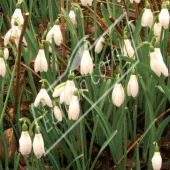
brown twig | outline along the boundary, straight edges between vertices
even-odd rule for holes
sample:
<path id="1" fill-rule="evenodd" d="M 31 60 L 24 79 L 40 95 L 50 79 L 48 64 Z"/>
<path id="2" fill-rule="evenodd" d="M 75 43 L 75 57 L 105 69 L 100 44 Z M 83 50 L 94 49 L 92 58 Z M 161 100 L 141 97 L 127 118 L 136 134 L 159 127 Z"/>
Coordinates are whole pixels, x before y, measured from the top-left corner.
<path id="1" fill-rule="evenodd" d="M 20 79 L 20 75 L 21 63 L 21 58 L 22 46 L 22 42 L 26 28 L 28 23 L 29 17 L 29 13 L 25 13 L 24 16 L 24 22 L 21 33 L 19 40 L 18 49 L 17 64 L 17 68 L 16 83 L 16 89 L 14 99 L 15 97 L 14 106 L 14 112 L 16 113 L 18 105 L 18 101 L 20 93 L 19 83 Z"/>
<path id="2" fill-rule="evenodd" d="M 141 139 L 142 138 L 144 134 L 143 134 L 132 144 L 134 145 L 130 146 L 126 153 L 127 154 L 132 150 Z M 167 113 L 170 111 L 170 108 L 167 110 L 159 116 L 156 118 L 156 122 L 157 121 Z M 124 155 L 123 155 L 118 162 L 114 165 L 114 169 L 117 167 L 124 158 Z"/>

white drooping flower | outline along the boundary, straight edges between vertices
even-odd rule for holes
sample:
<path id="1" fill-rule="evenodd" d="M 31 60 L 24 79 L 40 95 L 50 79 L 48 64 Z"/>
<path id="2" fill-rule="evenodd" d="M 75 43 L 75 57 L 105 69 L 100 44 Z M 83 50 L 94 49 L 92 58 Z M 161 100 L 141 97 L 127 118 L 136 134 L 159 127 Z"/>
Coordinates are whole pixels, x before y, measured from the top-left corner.
<path id="1" fill-rule="evenodd" d="M 92 4 L 93 0 L 81 0 L 82 5 L 85 6 L 87 5 L 92 6 Z"/>
<path id="2" fill-rule="evenodd" d="M 131 96 L 136 97 L 138 93 L 139 89 L 139 87 L 136 75 L 133 75 L 133 73 L 130 77 L 130 79 L 127 86 L 127 92 L 128 96 Z"/>
<path id="3" fill-rule="evenodd" d="M 161 75 L 161 73 L 165 75 L 166 76 L 170 75 L 169 74 L 166 66 L 164 62 L 160 60 L 162 59 L 161 58 L 160 54 L 157 54 L 157 51 L 156 53 L 153 47 L 151 47 L 150 56 L 150 65 L 152 70 L 159 76 Z"/>
<path id="4" fill-rule="evenodd" d="M 44 72 L 42 71 L 47 72 L 48 68 L 48 64 L 46 59 L 45 54 L 43 47 L 43 45 L 40 45 L 40 48 L 38 52 L 37 56 L 35 60 L 34 67 L 35 72 L 39 72 L 37 71 Z"/>
<path id="5" fill-rule="evenodd" d="M 124 101 L 125 97 L 125 93 L 121 83 L 117 83 L 119 84 L 116 84 L 113 90 L 112 94 L 112 98 L 113 104 L 114 104 L 118 107 L 120 107 Z"/>
<path id="6" fill-rule="evenodd" d="M 62 115 L 61 111 L 58 106 L 55 106 L 54 109 L 54 113 L 55 117 L 58 121 L 62 121 Z"/>
<path id="7" fill-rule="evenodd" d="M 37 96 L 34 102 L 34 106 L 37 107 L 38 107 L 38 106 L 40 102 L 44 105 L 42 106 L 48 105 L 49 107 L 53 107 L 53 106 L 52 102 L 47 92 L 43 86 L 45 85 L 42 85 L 42 87 Z"/>
<path id="8" fill-rule="evenodd" d="M 22 24 L 23 26 L 24 20 L 20 7 L 21 9 L 21 3 L 18 3 L 16 6 L 16 8 L 13 14 L 11 20 L 11 22 L 12 28 L 15 24 L 14 25 L 15 21 L 18 23 L 20 31 L 21 30 L 21 26 Z"/>
<path id="9" fill-rule="evenodd" d="M 169 74 L 168 69 L 163 60 L 162 54 L 161 53 L 160 48 L 155 48 L 155 51 L 157 54 L 160 66 L 162 67 L 161 71 L 162 73 L 165 77 L 169 76 Z"/>
<path id="10" fill-rule="evenodd" d="M 158 42 L 160 39 L 162 26 L 161 23 L 156 23 L 155 21 L 154 28 L 154 35 L 158 36 L 157 38 Z M 164 38 L 164 34 L 163 32 L 162 41 Z"/>
<path id="11" fill-rule="evenodd" d="M 72 79 L 68 79 L 70 80 L 67 80 L 66 85 L 64 91 L 64 100 L 67 105 L 70 105 L 70 101 L 72 100 L 74 89 L 75 91 L 75 85 L 73 80 Z"/>
<path id="12" fill-rule="evenodd" d="M 168 8 L 167 10 L 166 4 L 163 4 L 162 7 L 161 11 L 159 15 L 159 20 L 161 25 L 166 29 L 169 27 L 170 18 Z"/>
<path id="13" fill-rule="evenodd" d="M 27 155 L 31 153 L 32 147 L 32 141 L 30 136 L 28 132 L 28 128 L 26 124 L 23 124 L 22 127 L 22 131 L 21 136 L 19 140 L 19 151 L 20 151 L 22 155 Z"/>
<path id="14" fill-rule="evenodd" d="M 162 159 L 161 155 L 159 151 L 159 147 L 158 146 L 156 142 L 156 144 L 155 151 L 151 161 L 152 163 L 153 170 L 160 170 L 162 166 Z"/>
<path id="15" fill-rule="evenodd" d="M 142 23 L 141 23 L 143 27 L 150 27 L 151 29 L 153 22 L 153 16 L 152 12 L 150 8 L 150 4 L 148 3 L 147 2 L 146 8 L 142 16 Z"/>
<path id="16" fill-rule="evenodd" d="M 55 24 L 48 33 L 46 37 L 46 40 L 50 42 L 51 43 L 52 42 L 52 38 L 54 38 L 55 44 L 59 46 L 61 45 L 63 39 L 59 24 L 59 20 L 57 19 L 55 23 Z M 50 53 L 52 51 L 50 46 Z"/>
<path id="17" fill-rule="evenodd" d="M 93 71 L 93 64 L 92 59 L 90 55 L 90 53 L 87 46 L 86 44 L 85 49 L 83 53 L 80 65 L 80 70 L 81 74 L 86 74 L 90 73 L 90 75 Z"/>
<path id="18" fill-rule="evenodd" d="M 70 10 L 69 16 L 74 26 L 77 27 L 77 22 L 75 12 L 72 10 Z"/>
<path id="19" fill-rule="evenodd" d="M 4 50 L 4 58 L 7 60 L 9 57 L 9 51 L 7 47 L 5 45 Z"/>
<path id="20" fill-rule="evenodd" d="M 6 34 L 4 38 L 4 46 L 7 46 L 9 42 L 10 38 L 14 40 L 17 47 L 18 49 L 19 40 L 21 32 L 17 23 L 15 21 L 15 24 Z M 27 45 L 27 43 L 24 37 L 23 38 L 22 42 L 23 42 L 26 47 Z"/>
<path id="21" fill-rule="evenodd" d="M 77 94 L 73 95 L 73 96 L 70 103 L 68 114 L 68 118 L 70 119 L 77 120 L 79 116 L 80 111 L 79 100 L 77 95 L 79 94 Z"/>
<path id="22" fill-rule="evenodd" d="M 6 73 L 6 68 L 5 63 L 3 58 L 0 58 L 0 76 L 4 77 Z"/>
<path id="23" fill-rule="evenodd" d="M 124 41 L 124 45 L 123 52 L 124 50 L 124 55 L 129 57 L 132 58 L 132 56 L 135 60 L 134 50 L 129 39 L 125 39 Z"/>
<path id="24" fill-rule="evenodd" d="M 40 130 L 39 133 L 37 130 L 33 141 L 33 150 L 35 155 L 38 159 L 41 158 L 41 157 L 44 153 L 45 152 L 44 149 L 44 142 L 41 132 L 40 134 Z"/>
<path id="25" fill-rule="evenodd" d="M 105 40 L 102 36 L 98 41 L 95 47 L 95 51 L 96 53 L 100 53 L 102 51 L 103 47 L 103 43 Z"/>

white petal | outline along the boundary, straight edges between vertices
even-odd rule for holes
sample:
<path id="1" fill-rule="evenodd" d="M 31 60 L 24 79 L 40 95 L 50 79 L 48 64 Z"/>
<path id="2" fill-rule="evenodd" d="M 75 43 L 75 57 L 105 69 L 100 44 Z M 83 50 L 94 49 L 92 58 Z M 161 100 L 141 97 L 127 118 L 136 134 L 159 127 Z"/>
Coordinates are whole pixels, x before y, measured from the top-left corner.
<path id="1" fill-rule="evenodd" d="M 103 47 L 102 41 L 103 43 L 105 40 L 102 36 L 98 41 L 95 47 L 95 51 L 96 53 L 100 53 L 102 51 Z"/>
<path id="2" fill-rule="evenodd" d="M 88 1 L 86 0 L 81 0 L 82 5 L 85 6 L 87 5 Z"/>
<path id="3" fill-rule="evenodd" d="M 34 68 L 35 72 L 37 72 L 41 70 L 41 57 L 40 56 L 41 54 L 40 49 L 35 60 L 34 64 Z"/>
<path id="4" fill-rule="evenodd" d="M 161 75 L 161 71 L 159 62 L 158 57 L 156 53 L 157 52 L 151 52 L 150 55 L 150 65 L 152 70 L 159 76 Z"/>
<path id="5" fill-rule="evenodd" d="M 38 107 L 38 106 L 41 101 L 41 100 L 44 96 L 43 89 L 41 89 L 36 97 L 36 98 L 34 102 L 34 106 L 37 107 Z"/>
<path id="6" fill-rule="evenodd" d="M 55 106 L 54 109 L 54 114 L 56 118 L 58 121 L 62 121 L 62 114 L 58 106 Z"/>
<path id="7" fill-rule="evenodd" d="M 17 22 L 18 22 L 19 25 L 23 25 L 24 20 L 21 10 L 22 9 L 16 8 L 12 16 L 11 22 L 12 28 L 14 25 L 15 20 Z M 20 28 L 21 30 L 21 27 Z"/>
<path id="8" fill-rule="evenodd" d="M 142 23 L 141 23 L 143 27 L 147 27 L 145 26 L 151 27 L 153 23 L 153 15 L 150 9 L 145 9 L 145 10 L 142 17 Z"/>
<path id="9" fill-rule="evenodd" d="M 46 90 L 44 89 L 42 89 L 44 94 L 43 99 L 44 97 L 45 102 L 49 107 L 53 107 L 52 101 L 49 96 Z"/>
<path id="10" fill-rule="evenodd" d="M 155 152 L 153 158 L 152 157 L 152 162 L 153 170 L 160 170 L 162 166 L 162 156 L 161 158 L 160 152 Z"/>
<path id="11" fill-rule="evenodd" d="M 6 68 L 5 63 L 3 58 L 0 58 L 0 74 L 3 78 L 5 76 L 6 72 Z"/>
<path id="12" fill-rule="evenodd" d="M 56 97 L 57 97 L 61 95 L 61 94 L 65 88 L 65 86 L 62 87 L 58 89 L 55 89 L 53 95 L 51 96 Z"/>
<path id="13" fill-rule="evenodd" d="M 4 58 L 7 60 L 9 57 L 9 52 L 8 48 L 4 48 Z"/>
<path id="14" fill-rule="evenodd" d="M 138 82 L 136 76 L 137 75 L 131 75 L 131 88 L 130 86 L 131 90 L 131 93 L 133 97 L 136 97 L 138 93 L 139 89 Z"/>
<path id="15" fill-rule="evenodd" d="M 43 50 L 41 55 L 40 64 L 41 62 L 40 67 L 40 71 L 43 72 L 41 71 L 47 72 L 48 68 L 48 64 L 46 59 L 44 50 Z"/>
<path id="16" fill-rule="evenodd" d="M 60 96 L 60 104 L 62 104 L 65 100 L 64 95 L 65 97 L 64 93 L 65 94 L 64 90 L 63 90 Z"/>
<path id="17" fill-rule="evenodd" d="M 77 21 L 76 20 L 76 16 L 73 10 L 71 10 L 69 14 L 69 16 L 74 25 L 76 25 Z"/>
<path id="18" fill-rule="evenodd" d="M 162 9 L 159 15 L 159 20 L 161 25 L 166 29 L 169 27 L 169 21 L 170 19 L 168 9 Z"/>
<path id="19" fill-rule="evenodd" d="M 4 38 L 4 46 L 6 46 L 9 42 L 9 40 L 11 36 L 12 29 L 9 29 L 9 30 L 6 34 Z"/>
<path id="20" fill-rule="evenodd" d="M 52 42 L 51 41 L 53 33 L 54 35 L 57 28 L 57 25 L 54 25 L 48 33 L 46 37 L 46 41 Z"/>

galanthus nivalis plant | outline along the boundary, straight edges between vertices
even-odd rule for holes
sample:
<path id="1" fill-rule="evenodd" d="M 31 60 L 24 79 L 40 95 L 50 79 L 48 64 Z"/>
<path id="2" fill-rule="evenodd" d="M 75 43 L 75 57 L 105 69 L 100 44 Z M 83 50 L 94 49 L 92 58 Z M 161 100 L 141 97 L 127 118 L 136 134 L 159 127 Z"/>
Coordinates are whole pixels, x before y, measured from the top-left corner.
<path id="1" fill-rule="evenodd" d="M 13 14 L 11 19 L 11 23 L 12 27 L 16 24 L 14 23 L 17 22 L 19 26 L 20 31 L 21 30 L 24 20 L 21 9 L 21 3 L 19 3 L 21 2 L 17 3 L 16 8 Z"/>
<path id="2" fill-rule="evenodd" d="M 79 102 L 78 95 L 78 91 L 76 88 L 73 94 L 73 96 L 70 103 L 68 114 L 68 118 L 70 119 L 77 120 L 79 116 L 80 110 Z"/>
<path id="3" fill-rule="evenodd" d="M 152 12 L 150 8 L 150 5 L 147 1 L 145 10 L 142 16 L 142 22 L 141 23 L 143 27 L 150 27 L 151 29 L 153 22 L 153 16 Z"/>
<path id="4" fill-rule="evenodd" d="M 40 159 L 44 153 L 45 152 L 44 147 L 44 141 L 42 136 L 40 127 L 37 125 L 35 130 L 35 134 L 33 142 L 33 149 L 34 153 L 38 159 Z"/>
<path id="5" fill-rule="evenodd" d="M 159 76 L 161 75 L 161 72 L 164 76 L 168 76 L 169 75 L 168 72 L 167 68 L 164 63 L 164 62 L 160 60 L 158 56 L 159 54 L 156 53 L 154 48 L 153 47 L 152 45 L 150 48 L 150 65 L 152 70 Z"/>
<path id="6" fill-rule="evenodd" d="M 129 39 L 128 39 L 126 35 L 123 37 L 125 38 L 124 41 L 124 46 L 123 51 L 125 56 L 127 56 L 131 58 L 133 57 L 135 60 L 134 50 Z"/>
<path id="7" fill-rule="evenodd" d="M 101 52 L 103 48 L 103 44 L 105 41 L 106 40 L 102 37 L 101 36 L 97 42 L 97 43 L 95 47 L 95 51 L 96 53 L 100 53 Z"/>
<path id="8" fill-rule="evenodd" d="M 136 97 L 139 91 L 139 87 L 136 75 L 135 76 L 135 71 L 133 68 L 132 73 L 130 77 L 130 79 L 127 86 L 127 92 L 128 96 L 131 96 Z"/>
<path id="9" fill-rule="evenodd" d="M 74 79 L 73 81 L 74 77 L 71 73 L 68 77 L 68 79 L 66 83 L 66 85 L 64 91 L 64 100 L 67 105 L 70 105 L 70 103 L 72 99 L 74 90 L 75 90 L 75 88 Z"/>
<path id="10" fill-rule="evenodd" d="M 44 50 L 43 44 L 40 44 L 40 48 L 38 52 L 37 56 L 35 60 L 34 67 L 35 72 L 39 72 L 38 71 L 42 72 L 44 72 L 42 71 L 47 72 L 48 68 L 48 65 Z"/>
<path id="11" fill-rule="evenodd" d="M 121 83 L 116 83 L 118 84 L 115 84 L 112 94 L 112 98 L 113 104 L 114 104 L 118 107 L 120 107 L 124 101 L 125 97 L 125 93 L 123 87 Z"/>
<path id="12" fill-rule="evenodd" d="M 28 131 L 28 127 L 26 123 L 25 122 L 22 126 L 22 130 L 20 139 L 19 140 L 19 151 L 20 151 L 22 155 L 29 155 L 31 153 L 32 147 L 32 141 Z"/>
<path id="13" fill-rule="evenodd" d="M 161 170 L 162 164 L 162 159 L 161 155 L 159 151 L 159 148 L 156 142 L 156 146 L 155 149 L 154 154 L 151 161 L 152 161 L 152 164 L 153 170 Z"/>
<path id="14" fill-rule="evenodd" d="M 162 6 L 161 13 L 160 11 L 159 18 L 160 24 L 165 28 L 163 29 L 168 29 L 170 21 L 170 19 L 169 12 L 165 3 L 163 3 Z"/>
<path id="15" fill-rule="evenodd" d="M 63 40 L 62 34 L 60 28 L 59 24 L 59 20 L 58 18 L 55 22 L 55 24 L 48 33 L 46 37 L 46 40 L 50 42 L 51 43 L 52 42 L 52 38 L 54 38 L 55 44 L 58 46 L 60 46 Z M 52 52 L 51 49 L 50 47 L 50 52 Z"/>
<path id="16" fill-rule="evenodd" d="M 44 84 L 43 82 L 41 89 L 38 94 L 34 102 L 34 106 L 37 107 L 38 107 L 39 103 L 41 102 L 43 106 L 48 105 L 49 107 L 53 107 L 52 101 L 49 96 L 45 88 Z"/>
<path id="17" fill-rule="evenodd" d="M 93 63 L 92 59 L 90 55 L 90 53 L 88 49 L 88 44 L 86 41 L 85 45 L 84 50 L 81 61 L 80 68 L 81 74 L 89 74 L 87 73 L 91 74 L 93 71 Z"/>

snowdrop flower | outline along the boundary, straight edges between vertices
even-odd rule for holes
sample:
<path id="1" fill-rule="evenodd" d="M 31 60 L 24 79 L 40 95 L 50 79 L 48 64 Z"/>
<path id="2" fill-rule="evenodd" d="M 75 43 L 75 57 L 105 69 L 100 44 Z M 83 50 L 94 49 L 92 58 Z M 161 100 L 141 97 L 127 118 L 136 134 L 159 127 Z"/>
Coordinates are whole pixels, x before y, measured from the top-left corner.
<path id="1" fill-rule="evenodd" d="M 126 35 L 124 41 L 124 46 L 123 51 L 125 56 L 127 56 L 131 58 L 133 57 L 135 60 L 134 50 L 129 39 L 128 40 Z"/>
<path id="2" fill-rule="evenodd" d="M 103 43 L 105 40 L 102 36 L 98 41 L 95 47 L 95 51 L 96 53 L 100 53 L 102 51 L 103 47 Z"/>
<path id="3" fill-rule="evenodd" d="M 59 20 L 57 19 L 55 23 L 55 24 L 48 33 L 46 37 L 46 40 L 50 42 L 51 43 L 52 42 L 52 38 L 54 38 L 55 44 L 59 46 L 61 45 L 63 39 L 59 24 Z M 50 50 L 51 52 L 51 49 Z"/>
<path id="4" fill-rule="evenodd" d="M 160 49 L 160 45 L 158 41 L 155 43 L 155 51 L 157 54 L 159 62 L 162 68 L 162 73 L 165 77 L 169 76 L 169 74 L 168 69 L 163 60 L 163 59 Z"/>
<path id="5" fill-rule="evenodd" d="M 24 21 L 24 20 L 20 7 L 21 9 L 21 3 L 17 3 L 16 8 L 13 14 L 11 19 L 11 23 L 12 27 L 15 25 L 15 21 L 18 23 L 20 31 L 22 29 L 21 25 L 23 25 Z"/>
<path id="6" fill-rule="evenodd" d="M 118 107 L 120 107 L 124 101 L 125 97 L 124 89 L 123 88 L 121 83 L 117 83 L 119 84 L 116 84 L 113 90 L 112 94 L 112 98 L 113 104 L 114 104 Z"/>
<path id="7" fill-rule="evenodd" d="M 58 121 L 62 121 L 62 114 L 58 106 L 55 106 L 54 109 L 54 114 L 56 118 Z"/>
<path id="8" fill-rule="evenodd" d="M 5 77 L 6 72 L 6 68 L 5 63 L 3 58 L 0 58 L 0 76 Z M 1 53 L 1 52 L 0 51 L 0 53 Z"/>
<path id="9" fill-rule="evenodd" d="M 158 42 L 160 39 L 162 26 L 161 23 L 156 23 L 155 21 L 154 28 L 154 35 L 155 35 L 159 36 L 157 38 Z M 163 32 L 162 41 L 164 38 L 164 34 Z"/>
<path id="10" fill-rule="evenodd" d="M 69 14 L 69 16 L 74 26 L 77 27 L 77 22 L 75 13 L 72 9 Z"/>
<path id="11" fill-rule="evenodd" d="M 85 45 L 85 49 L 83 53 L 80 65 L 80 68 L 81 74 L 86 74 L 90 73 L 90 75 L 93 71 L 93 64 L 92 59 L 90 55 L 90 52 L 89 52 L 87 44 Z"/>
<path id="12" fill-rule="evenodd" d="M 70 119 L 77 120 L 79 116 L 80 110 L 79 102 L 78 97 L 78 91 L 76 90 L 75 89 L 74 94 L 70 103 L 68 114 L 68 118 Z"/>
<path id="13" fill-rule="evenodd" d="M 131 3 L 136 2 L 136 3 L 140 3 L 140 0 L 130 0 Z"/>
<path id="14" fill-rule="evenodd" d="M 165 62 L 159 62 L 162 60 L 160 60 L 158 55 L 155 51 L 153 47 L 150 47 L 150 65 L 152 70 L 159 76 L 160 76 L 162 72 L 165 76 L 168 76 L 168 72 L 166 67 L 164 63 Z"/>
<path id="15" fill-rule="evenodd" d="M 41 133 L 40 132 L 40 127 L 38 126 L 36 127 L 35 136 L 33 142 L 33 150 L 35 155 L 38 159 L 41 158 L 41 157 L 44 153 L 45 152 L 44 149 L 44 141 Z"/>
<path id="16" fill-rule="evenodd" d="M 7 60 L 9 57 L 9 51 L 6 45 L 4 48 L 4 58 Z"/>
<path id="17" fill-rule="evenodd" d="M 92 6 L 92 1 L 94 0 L 81 0 L 82 5 L 85 6 L 87 5 Z"/>
<path id="18" fill-rule="evenodd" d="M 49 107 L 53 107 L 52 102 L 46 90 L 45 89 L 44 84 L 42 84 L 41 90 L 39 92 L 34 102 L 34 106 L 37 107 L 38 107 L 38 106 L 40 102 L 44 105 L 42 106 L 48 105 Z"/>
<path id="19" fill-rule="evenodd" d="M 46 59 L 45 54 L 42 43 L 40 46 L 40 48 L 38 52 L 37 56 L 35 60 L 34 67 L 35 72 L 39 72 L 37 71 L 44 72 L 42 71 L 47 72 L 48 68 L 48 64 Z"/>
<path id="20" fill-rule="evenodd" d="M 6 34 L 4 38 L 4 46 L 8 46 L 7 45 L 9 42 L 10 38 L 13 39 L 14 39 L 16 45 L 18 48 L 19 40 L 21 32 L 19 28 L 18 24 L 15 20 L 14 25 Z M 25 46 L 27 46 L 27 43 L 24 37 L 23 36 L 23 40 L 22 40 Z"/>
<path id="21" fill-rule="evenodd" d="M 142 23 L 141 23 L 143 27 L 152 27 L 153 21 L 153 16 L 152 12 L 150 8 L 150 4 L 148 3 L 147 2 L 146 8 L 143 14 L 142 19 Z"/>
<path id="22" fill-rule="evenodd" d="M 136 97 L 138 93 L 139 89 L 139 87 L 136 75 L 133 73 L 132 74 L 130 77 L 130 79 L 127 86 L 127 92 L 128 96 L 131 96 Z"/>
<path id="23" fill-rule="evenodd" d="M 155 151 L 151 161 L 152 161 L 152 164 L 153 170 L 160 170 L 162 166 L 162 159 L 161 155 L 159 151 L 159 147 L 158 146 L 156 142 L 156 144 Z"/>
<path id="24" fill-rule="evenodd" d="M 72 100 L 74 89 L 75 91 L 75 85 L 73 79 L 73 75 L 70 74 L 68 77 L 68 79 L 66 83 L 66 85 L 64 91 L 64 100 L 67 105 L 70 105 L 70 101 Z"/>
<path id="25" fill-rule="evenodd" d="M 60 96 L 63 91 L 64 91 L 66 83 L 63 83 L 61 84 L 55 88 L 52 96 L 55 98 L 56 97 Z"/>
<path id="26" fill-rule="evenodd" d="M 32 147 L 32 141 L 30 136 L 28 132 L 28 126 L 24 123 L 22 126 L 22 131 L 21 136 L 19 140 L 19 149 L 22 155 L 27 155 L 31 153 Z"/>
<path id="27" fill-rule="evenodd" d="M 161 25 L 166 29 L 169 27 L 170 18 L 168 8 L 167 10 L 166 4 L 163 4 L 162 7 L 161 11 L 159 15 L 159 20 Z"/>

